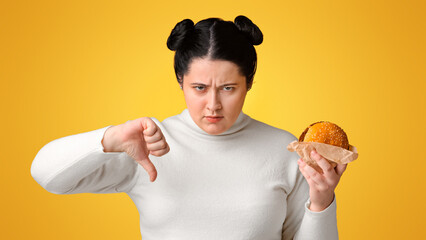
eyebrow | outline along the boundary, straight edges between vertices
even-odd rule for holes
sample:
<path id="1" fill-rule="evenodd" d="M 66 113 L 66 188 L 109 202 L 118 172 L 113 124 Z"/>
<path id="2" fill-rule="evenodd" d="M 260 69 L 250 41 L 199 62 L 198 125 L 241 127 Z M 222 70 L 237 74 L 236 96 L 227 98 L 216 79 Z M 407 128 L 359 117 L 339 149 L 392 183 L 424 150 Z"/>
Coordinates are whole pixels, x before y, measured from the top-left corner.
<path id="1" fill-rule="evenodd" d="M 224 86 L 239 85 L 237 83 L 228 83 L 224 84 L 219 86 Z M 202 83 L 191 83 L 191 85 L 196 85 L 211 86 L 209 85 Z"/>

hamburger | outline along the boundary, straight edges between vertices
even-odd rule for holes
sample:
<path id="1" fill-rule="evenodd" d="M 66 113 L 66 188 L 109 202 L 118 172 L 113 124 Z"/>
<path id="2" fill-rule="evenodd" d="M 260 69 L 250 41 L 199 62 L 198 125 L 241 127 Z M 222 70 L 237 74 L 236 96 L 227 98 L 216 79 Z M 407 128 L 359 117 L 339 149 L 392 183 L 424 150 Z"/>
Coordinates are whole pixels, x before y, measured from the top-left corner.
<path id="1" fill-rule="evenodd" d="M 299 142 L 314 142 L 323 143 L 343 148 L 349 151 L 349 145 L 348 138 L 345 132 L 337 125 L 333 123 L 326 121 L 321 121 L 312 124 L 306 128 L 299 138 Z"/>
<path id="2" fill-rule="evenodd" d="M 326 121 L 319 121 L 310 125 L 303 131 L 298 140 L 296 140 L 288 144 L 287 149 L 292 152 L 296 151 L 301 158 L 309 165 L 321 173 L 323 172 L 321 168 L 314 159 L 311 159 L 310 154 L 312 150 L 316 150 L 321 156 L 328 161 L 333 168 L 338 164 L 336 163 L 346 164 L 358 158 L 357 148 L 349 144 L 348 138 L 345 132 L 336 124 Z"/>

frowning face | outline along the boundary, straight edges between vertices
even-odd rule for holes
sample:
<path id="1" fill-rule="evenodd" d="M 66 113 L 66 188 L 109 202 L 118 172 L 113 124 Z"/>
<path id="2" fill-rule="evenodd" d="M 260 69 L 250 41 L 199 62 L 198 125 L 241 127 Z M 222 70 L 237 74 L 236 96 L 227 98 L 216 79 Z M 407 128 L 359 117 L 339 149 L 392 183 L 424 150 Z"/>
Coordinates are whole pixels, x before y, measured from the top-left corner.
<path id="1" fill-rule="evenodd" d="M 238 66 L 230 61 L 220 60 L 213 60 L 198 58 L 193 60 L 189 66 L 189 71 L 183 78 L 183 84 L 182 88 L 188 110 L 194 122 L 202 129 L 209 134 L 216 135 L 224 132 L 230 128 L 237 119 L 242 109 L 247 92 L 246 77 L 240 74 Z"/>

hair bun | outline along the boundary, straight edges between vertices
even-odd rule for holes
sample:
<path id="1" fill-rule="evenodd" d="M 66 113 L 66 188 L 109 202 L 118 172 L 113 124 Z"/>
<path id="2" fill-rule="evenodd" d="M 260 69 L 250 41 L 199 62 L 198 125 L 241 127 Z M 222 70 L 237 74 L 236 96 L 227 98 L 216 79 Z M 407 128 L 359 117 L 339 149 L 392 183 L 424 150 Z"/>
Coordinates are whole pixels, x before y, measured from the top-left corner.
<path id="1" fill-rule="evenodd" d="M 167 47 L 171 50 L 175 51 L 181 47 L 187 35 L 194 30 L 194 22 L 190 19 L 185 19 L 180 22 L 176 24 L 167 40 Z"/>
<path id="2" fill-rule="evenodd" d="M 258 45 L 262 43 L 263 41 L 263 35 L 258 26 L 253 23 L 250 19 L 242 15 L 240 15 L 235 18 L 234 23 L 241 32 L 248 38 L 252 45 Z"/>

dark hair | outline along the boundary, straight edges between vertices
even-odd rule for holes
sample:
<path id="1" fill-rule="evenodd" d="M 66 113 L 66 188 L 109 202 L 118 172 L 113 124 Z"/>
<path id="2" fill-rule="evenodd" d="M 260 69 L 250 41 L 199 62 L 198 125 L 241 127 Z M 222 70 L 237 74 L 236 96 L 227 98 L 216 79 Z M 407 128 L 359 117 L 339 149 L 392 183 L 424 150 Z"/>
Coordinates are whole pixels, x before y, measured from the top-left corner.
<path id="1" fill-rule="evenodd" d="M 257 57 L 255 49 L 253 45 L 258 45 L 262 43 L 263 39 L 263 35 L 259 28 L 247 17 L 240 15 L 235 18 L 234 22 L 229 21 L 225 21 L 220 18 L 210 18 L 199 21 L 196 25 L 191 19 L 185 19 L 176 24 L 167 40 L 167 46 L 170 50 L 175 51 L 174 62 L 174 67 L 177 80 L 181 85 L 183 82 L 183 77 L 188 71 L 188 66 L 194 58 L 208 58 L 212 60 L 226 60 L 235 63 L 239 68 L 241 75 L 246 76 L 247 89 L 251 88 L 257 64 Z"/>

